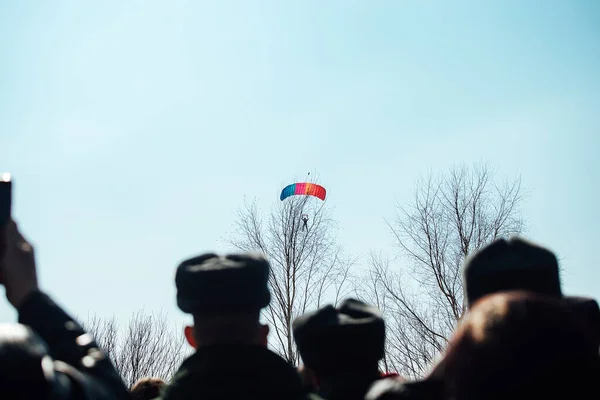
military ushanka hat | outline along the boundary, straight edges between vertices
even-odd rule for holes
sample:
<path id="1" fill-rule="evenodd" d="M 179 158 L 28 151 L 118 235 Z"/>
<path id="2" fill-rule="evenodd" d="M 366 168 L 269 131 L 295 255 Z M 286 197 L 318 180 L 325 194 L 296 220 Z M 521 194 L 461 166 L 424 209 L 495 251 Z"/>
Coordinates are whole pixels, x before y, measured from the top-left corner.
<path id="1" fill-rule="evenodd" d="M 307 367 L 319 371 L 340 369 L 360 365 L 371 365 L 378 362 L 384 356 L 385 327 L 383 319 L 378 309 L 354 299 L 349 299 L 342 302 L 338 308 L 328 305 L 314 312 L 303 315 L 295 319 L 293 323 L 293 334 L 301 356 Z"/>
<path id="2" fill-rule="evenodd" d="M 206 316 L 236 315 L 254 312 L 258 312 L 270 303 L 270 293 L 268 287 L 270 268 L 268 261 L 261 255 L 257 253 L 249 253 L 222 255 L 208 253 L 184 261 L 178 266 L 176 274 L 177 300 L 178 307 L 184 312 L 199 316 Z"/>
<path id="3" fill-rule="evenodd" d="M 524 290 L 558 298 L 562 298 L 561 286 L 558 261 L 554 253 L 549 250 L 518 237 L 509 240 L 499 239 L 477 251 L 465 264 L 464 275 L 465 293 L 469 307 L 480 298 L 492 293 L 516 290 Z"/>

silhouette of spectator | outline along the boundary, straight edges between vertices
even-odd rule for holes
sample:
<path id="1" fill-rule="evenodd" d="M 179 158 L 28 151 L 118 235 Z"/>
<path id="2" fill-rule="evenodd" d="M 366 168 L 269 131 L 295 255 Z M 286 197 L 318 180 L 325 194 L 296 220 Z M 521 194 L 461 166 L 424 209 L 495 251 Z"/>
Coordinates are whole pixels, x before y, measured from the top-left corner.
<path id="1" fill-rule="evenodd" d="M 382 378 L 378 365 L 384 354 L 385 326 L 379 310 L 355 299 L 349 299 L 342 302 L 338 308 L 328 305 L 314 312 L 300 316 L 293 323 L 293 334 L 301 356 L 306 366 L 314 373 L 318 387 L 318 394 L 328 400 L 345 399 L 362 399 L 373 382 Z"/>
<path id="2" fill-rule="evenodd" d="M 270 303 L 270 294 L 268 286 L 270 264 L 259 254 L 235 254 L 223 256 L 214 254 L 206 254 L 185 261 L 178 267 L 176 275 L 177 297 L 178 306 L 182 311 L 192 314 L 195 325 L 186 327 L 185 334 L 190 345 L 196 349 L 196 353 L 185 360 L 162 396 L 163 400 L 198 398 L 203 400 L 220 399 L 259 398 L 265 400 L 304 399 L 307 393 L 298 371 L 281 357 L 267 349 L 268 326 L 260 324 L 260 311 Z"/>
<path id="3" fill-rule="evenodd" d="M 0 329 L 0 397 L 10 399 L 54 399 L 59 400 L 80 399 L 99 400 L 128 399 L 129 395 L 122 381 L 112 364 L 90 336 L 47 295 L 40 291 L 38 285 L 34 250 L 30 243 L 20 234 L 15 223 L 10 221 L 0 236 L 4 252 L 0 263 L 7 299 L 17 309 L 20 324 L 1 324 Z"/>
<path id="4" fill-rule="evenodd" d="M 600 372 L 598 349 L 591 337 L 563 302 L 546 296 L 523 292 L 505 292 L 481 298 L 473 307 L 462 322 L 450 343 L 447 353 L 432 373 L 432 378 L 444 381 L 446 397 L 461 400 L 486 399 L 490 400 L 523 399 L 537 398 L 546 400 L 571 398 L 586 399 L 597 398 L 599 393 L 596 380 Z"/>
<path id="5" fill-rule="evenodd" d="M 576 316 L 589 330 L 600 347 L 600 309 L 597 302 L 591 298 L 572 296 L 564 296 L 561 288 L 560 271 L 557 259 L 554 253 L 547 249 L 517 237 L 509 240 L 499 239 L 484 247 L 477 252 L 465 263 L 464 274 L 466 299 L 469 305 L 489 294 L 506 291 L 521 290 L 539 294 L 563 300 Z"/>

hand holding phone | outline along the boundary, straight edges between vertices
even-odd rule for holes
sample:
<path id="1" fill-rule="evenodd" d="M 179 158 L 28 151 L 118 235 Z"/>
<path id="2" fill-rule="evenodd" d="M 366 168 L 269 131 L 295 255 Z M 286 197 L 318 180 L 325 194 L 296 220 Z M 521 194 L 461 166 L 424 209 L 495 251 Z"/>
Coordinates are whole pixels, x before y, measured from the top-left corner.
<path id="1" fill-rule="evenodd" d="M 3 227 L 4 239 L 6 244 L 5 251 L 2 260 L 3 285 L 5 286 L 5 293 L 8 300 L 14 307 L 18 309 L 25 299 L 33 292 L 39 290 L 38 286 L 35 259 L 34 249 L 27 239 L 22 235 L 14 221 L 10 220 L 7 225 Z"/>

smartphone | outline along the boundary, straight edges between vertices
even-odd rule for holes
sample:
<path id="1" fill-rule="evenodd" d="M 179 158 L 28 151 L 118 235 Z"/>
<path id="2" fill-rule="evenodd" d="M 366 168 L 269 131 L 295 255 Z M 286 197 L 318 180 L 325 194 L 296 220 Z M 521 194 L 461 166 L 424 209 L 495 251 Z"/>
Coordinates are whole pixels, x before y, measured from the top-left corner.
<path id="1" fill-rule="evenodd" d="M 0 229 L 3 231 L 6 224 L 10 221 L 12 212 L 11 210 L 12 206 L 12 183 L 10 173 L 0 173 Z M 0 260 L 2 260 L 4 256 L 5 246 L 5 240 L 3 232 L 0 234 Z M 3 285 L 3 277 L 2 266 L 0 262 L 0 285 Z"/>
<path id="2" fill-rule="evenodd" d="M 9 173 L 0 173 L 0 227 L 4 227 L 8 223 L 11 218 L 12 210 L 11 212 L 12 204 L 12 184 L 11 177 Z"/>

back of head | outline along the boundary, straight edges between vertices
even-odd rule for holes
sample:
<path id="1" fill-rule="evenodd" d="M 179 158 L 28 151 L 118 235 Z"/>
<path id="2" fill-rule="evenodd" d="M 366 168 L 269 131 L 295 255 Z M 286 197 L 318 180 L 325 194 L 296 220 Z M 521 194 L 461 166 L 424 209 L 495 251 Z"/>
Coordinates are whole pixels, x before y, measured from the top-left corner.
<path id="1" fill-rule="evenodd" d="M 484 247 L 469 258 L 465 264 L 464 272 L 465 290 L 467 301 L 470 306 L 479 299 L 490 294 L 505 291 L 523 290 L 547 295 L 558 298 L 562 296 L 558 262 L 554 253 L 544 248 L 517 237 L 509 240 L 499 239 Z"/>
<path id="2" fill-rule="evenodd" d="M 378 363 L 384 355 L 385 327 L 383 319 L 377 309 L 357 300 L 350 299 L 342 302 L 337 309 L 330 305 L 297 318 L 293 323 L 293 332 L 295 340 L 302 358 L 307 367 L 314 371 L 318 380 L 323 380 L 337 374 L 359 371 L 378 373 Z"/>
<path id="3" fill-rule="evenodd" d="M 562 301 L 523 292 L 506 292 L 485 297 L 475 304 L 460 325 L 452 340 L 445 356 L 432 376 L 443 379 L 449 396 L 461 400 L 482 399 L 522 399 L 529 398 L 562 399 L 569 392 L 574 397 L 592 398 L 598 394 L 595 381 L 600 373 L 600 364 L 597 347 L 586 330 L 579 323 Z"/>
<path id="4" fill-rule="evenodd" d="M 132 400 L 149 400 L 158 398 L 161 394 L 162 389 L 167 385 L 162 379 L 158 378 L 143 378 L 134 384 L 130 392 Z"/>
<path id="5" fill-rule="evenodd" d="M 195 333 L 202 344 L 219 342 L 226 343 L 253 341 L 252 337 L 259 327 L 260 311 L 270 303 L 270 293 L 268 287 L 270 265 L 261 254 L 252 253 L 221 255 L 210 253 L 186 260 L 178 266 L 175 279 L 177 288 L 177 304 L 181 310 L 194 316 Z"/>
<path id="6" fill-rule="evenodd" d="M 48 398 L 51 392 L 51 384 L 53 377 L 53 362 L 48 355 L 48 351 L 44 342 L 29 328 L 23 325 L 15 324 L 0 324 L 0 393 L 3 398 L 36 399 Z"/>

